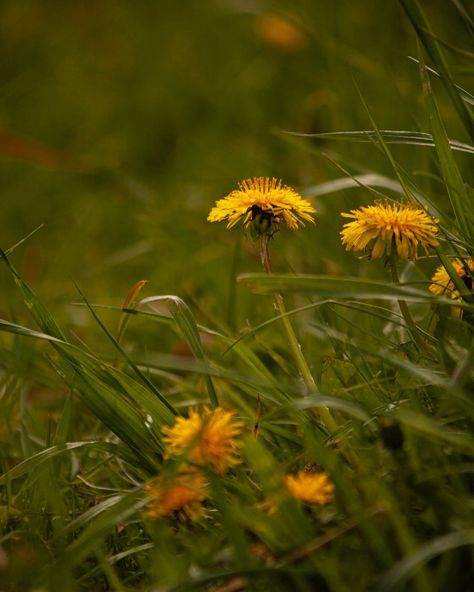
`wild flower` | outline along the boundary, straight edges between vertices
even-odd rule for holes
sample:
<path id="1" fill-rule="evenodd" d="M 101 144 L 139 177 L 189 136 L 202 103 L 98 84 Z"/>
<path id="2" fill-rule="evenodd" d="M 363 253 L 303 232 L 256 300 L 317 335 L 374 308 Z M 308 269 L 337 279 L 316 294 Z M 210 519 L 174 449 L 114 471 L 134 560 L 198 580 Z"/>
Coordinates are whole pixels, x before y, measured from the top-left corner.
<path id="1" fill-rule="evenodd" d="M 303 198 L 292 188 L 282 184 L 282 181 L 275 178 L 260 177 L 241 181 L 238 189 L 233 191 L 227 196 L 217 201 L 208 216 L 208 221 L 213 222 L 227 220 L 227 228 L 232 228 L 239 220 L 243 219 L 243 225 L 245 229 L 249 228 L 253 237 L 271 236 L 278 230 L 281 222 L 291 229 L 297 229 L 300 224 L 304 225 L 303 219 L 314 224 L 315 210 L 309 201 Z"/>
<path id="2" fill-rule="evenodd" d="M 425 209 L 408 204 L 376 203 L 341 215 L 346 218 L 353 218 L 353 221 L 345 224 L 341 233 L 342 244 L 346 246 L 346 250 L 365 250 L 372 243 L 370 247 L 370 258 L 380 258 L 391 253 L 393 248 L 401 259 L 416 259 L 418 247 L 422 247 L 428 254 L 428 248 L 438 246 L 438 241 L 436 237 L 438 231 L 437 220 L 430 216 Z"/>
<path id="3" fill-rule="evenodd" d="M 332 502 L 333 498 L 334 486 L 326 472 L 313 473 L 302 470 L 295 475 L 291 474 L 284 475 L 284 482 L 290 494 L 295 498 L 303 502 L 311 504 L 319 504 L 323 505 Z"/>
<path id="4" fill-rule="evenodd" d="M 148 517 L 155 519 L 171 515 L 177 512 L 182 512 L 187 517 L 192 520 L 197 520 L 203 513 L 203 508 L 202 503 L 207 497 L 207 485 L 204 475 L 200 472 L 191 468 L 185 468 L 176 477 L 172 478 L 162 475 L 158 476 L 145 486 L 145 492 L 150 500 L 145 512 Z"/>
<path id="5" fill-rule="evenodd" d="M 442 265 L 438 267 L 431 280 L 431 284 L 429 288 L 432 293 L 436 295 L 448 295 L 454 300 L 461 302 L 461 297 L 445 267 Z M 467 289 L 472 291 L 473 287 L 472 278 L 474 275 L 474 260 L 468 259 L 463 261 L 456 259 L 451 262 L 457 274 L 461 278 L 465 284 Z M 462 317 L 462 310 L 458 307 L 453 307 L 453 316 Z"/>
<path id="6" fill-rule="evenodd" d="M 223 474 L 232 466 L 240 462 L 237 452 L 240 444 L 239 438 L 244 426 L 242 422 L 236 419 L 236 411 L 226 411 L 221 407 L 211 410 L 206 407 L 201 414 L 191 409 L 188 417 L 178 417 L 174 426 L 163 428 L 166 458 L 184 455 L 195 464 L 203 466 L 207 465 L 211 467 L 218 473 Z"/>

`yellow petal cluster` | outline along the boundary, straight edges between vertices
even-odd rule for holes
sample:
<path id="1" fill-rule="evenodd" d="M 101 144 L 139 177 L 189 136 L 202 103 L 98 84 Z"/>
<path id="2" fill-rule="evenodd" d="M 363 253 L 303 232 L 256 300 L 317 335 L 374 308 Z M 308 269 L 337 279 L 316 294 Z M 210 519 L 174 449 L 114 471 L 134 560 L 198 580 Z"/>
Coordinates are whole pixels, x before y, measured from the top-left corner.
<path id="1" fill-rule="evenodd" d="M 295 475 L 290 474 L 284 475 L 284 482 L 290 494 L 295 498 L 303 502 L 311 504 L 318 504 L 322 505 L 327 504 L 333 501 L 334 484 L 330 480 L 329 475 L 325 472 L 313 473 L 302 470 Z"/>
<path id="2" fill-rule="evenodd" d="M 424 209 L 407 204 L 376 203 L 341 215 L 347 218 L 353 218 L 353 221 L 345 224 L 341 233 L 341 239 L 347 250 L 364 250 L 370 247 L 370 258 L 378 258 L 390 254 L 393 248 L 401 259 L 416 259 L 418 248 L 422 247 L 428 254 L 428 248 L 438 246 L 437 235 L 438 231 L 437 220 L 431 217 Z"/>
<path id="3" fill-rule="evenodd" d="M 441 265 L 437 269 L 431 280 L 430 291 L 437 295 L 447 295 L 456 300 L 460 299 L 459 293 L 456 289 L 454 284 L 445 267 Z M 465 281 L 467 287 L 472 290 L 472 282 L 470 275 L 474 275 L 474 261 L 471 259 L 462 261 L 458 259 L 454 259 L 451 263 L 457 274 L 461 278 Z"/>
<path id="4" fill-rule="evenodd" d="M 260 177 L 241 181 L 238 188 L 225 197 L 217 201 L 207 218 L 209 222 L 227 221 L 227 228 L 232 228 L 237 222 L 243 218 L 243 225 L 245 229 L 257 218 L 262 218 L 275 231 L 283 221 L 289 229 L 296 229 L 300 224 L 304 225 L 303 220 L 314 223 L 315 210 L 309 201 L 303 198 L 292 188 L 282 184 L 281 180 L 275 178 Z"/>
<path id="5" fill-rule="evenodd" d="M 431 280 L 431 284 L 429 288 L 432 293 L 438 295 L 446 295 L 457 301 L 461 301 L 460 295 L 447 271 L 443 265 L 438 267 Z M 463 261 L 456 259 L 451 262 L 457 274 L 463 280 L 466 285 L 466 287 L 472 291 L 473 285 L 471 276 L 474 276 L 474 260 L 468 259 Z M 461 317 L 462 315 L 462 310 L 457 306 L 453 311 L 454 316 Z"/>
<path id="6" fill-rule="evenodd" d="M 227 411 L 220 407 L 212 410 L 206 407 L 201 414 L 191 409 L 188 417 L 178 417 L 174 426 L 163 428 L 165 447 L 165 458 L 186 455 L 189 461 L 202 466 L 209 466 L 222 475 L 229 467 L 240 462 L 237 452 L 240 444 L 239 437 L 244 427 L 242 422 L 236 419 L 236 411 Z"/>
<path id="7" fill-rule="evenodd" d="M 163 475 L 158 476 L 145 487 L 145 493 L 150 499 L 149 503 L 146 510 L 146 515 L 150 518 L 155 519 L 171 515 L 177 512 L 182 512 L 190 519 L 195 520 L 199 518 L 203 512 L 202 502 L 207 498 L 207 485 L 204 475 L 198 471 L 191 469 L 185 469 L 174 478 L 170 480 Z"/>

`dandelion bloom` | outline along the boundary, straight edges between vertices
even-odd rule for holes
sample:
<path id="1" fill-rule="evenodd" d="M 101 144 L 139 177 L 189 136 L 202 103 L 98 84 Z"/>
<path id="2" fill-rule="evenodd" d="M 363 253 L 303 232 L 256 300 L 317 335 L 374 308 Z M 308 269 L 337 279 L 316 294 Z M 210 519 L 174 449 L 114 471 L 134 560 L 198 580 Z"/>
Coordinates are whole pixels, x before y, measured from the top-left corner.
<path id="1" fill-rule="evenodd" d="M 438 295 L 448 295 L 454 300 L 460 302 L 461 298 L 459 293 L 456 289 L 454 283 L 443 265 L 438 267 L 431 280 L 431 284 L 429 288 L 432 293 Z M 468 289 L 472 291 L 473 287 L 472 278 L 471 276 L 474 276 L 474 260 L 471 259 L 462 261 L 458 259 L 454 259 L 451 263 L 457 274 L 463 281 Z M 456 307 L 457 308 L 453 308 L 453 314 L 458 317 L 462 316 L 462 310 Z"/>
<path id="2" fill-rule="evenodd" d="M 208 216 L 208 221 L 213 222 L 227 220 L 227 228 L 232 228 L 242 217 L 244 229 L 250 227 L 256 236 L 271 235 L 276 232 L 283 221 L 289 229 L 296 229 L 300 224 L 304 225 L 303 219 L 314 224 L 313 214 L 315 210 L 309 201 L 304 199 L 292 188 L 282 184 L 281 180 L 275 178 L 261 177 L 241 181 L 238 189 L 233 191 L 226 197 L 217 201 Z"/>
<path id="3" fill-rule="evenodd" d="M 158 518 L 171 515 L 176 512 L 181 511 L 190 519 L 195 520 L 199 518 L 203 512 L 202 503 L 207 497 L 207 484 L 203 475 L 198 471 L 189 469 L 183 471 L 174 479 L 170 481 L 163 476 L 159 476 L 149 483 L 145 488 L 145 493 L 150 499 L 146 512 L 147 516 L 151 518 Z"/>
<path id="4" fill-rule="evenodd" d="M 174 426 L 163 428 L 165 447 L 165 457 L 177 456 L 187 454 L 188 459 L 199 465 L 210 465 L 217 473 L 224 474 L 230 466 L 240 462 L 237 453 L 239 442 L 238 438 L 243 428 L 243 423 L 235 419 L 236 411 L 226 411 L 220 407 L 212 410 L 206 407 L 201 415 L 191 409 L 188 418 L 178 417 Z"/>
<path id="5" fill-rule="evenodd" d="M 295 498 L 303 502 L 313 504 L 319 504 L 324 505 L 333 501 L 334 484 L 330 480 L 329 475 L 324 472 L 315 473 L 307 472 L 303 470 L 294 475 L 290 474 L 284 476 L 284 482 L 290 494 Z"/>
<path id="6" fill-rule="evenodd" d="M 257 30 L 262 39 L 270 45 L 286 51 L 296 51 L 303 47 L 307 42 L 307 38 L 303 31 L 289 20 L 276 14 L 271 14 L 267 13 L 262 15 L 257 21 Z"/>
<path id="7" fill-rule="evenodd" d="M 425 209 L 406 204 L 376 203 L 356 210 L 351 210 L 351 213 L 341 213 L 343 217 L 355 219 L 353 221 L 345 224 L 341 233 L 341 239 L 347 250 L 364 250 L 373 241 L 370 254 L 370 258 L 380 258 L 385 254 L 390 255 L 393 246 L 401 259 L 416 259 L 419 245 L 428 253 L 429 248 L 438 245 L 437 235 L 438 231 L 437 220 L 431 217 Z"/>

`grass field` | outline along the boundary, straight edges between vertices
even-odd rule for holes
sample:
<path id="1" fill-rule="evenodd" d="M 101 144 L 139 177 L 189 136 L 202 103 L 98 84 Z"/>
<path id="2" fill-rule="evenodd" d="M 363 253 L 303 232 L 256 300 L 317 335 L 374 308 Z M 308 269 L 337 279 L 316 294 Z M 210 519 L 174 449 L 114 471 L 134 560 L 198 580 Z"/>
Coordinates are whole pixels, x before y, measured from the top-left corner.
<path id="1" fill-rule="evenodd" d="M 474 579 L 473 460 L 474 325 L 473 102 L 474 13 L 466 0 L 314 1 L 308 0 L 101 1 L 3 0 L 0 4 L 0 174 L 2 181 L 0 236 L 0 592 L 146 591 L 155 592 L 322 591 L 468 591 Z"/>

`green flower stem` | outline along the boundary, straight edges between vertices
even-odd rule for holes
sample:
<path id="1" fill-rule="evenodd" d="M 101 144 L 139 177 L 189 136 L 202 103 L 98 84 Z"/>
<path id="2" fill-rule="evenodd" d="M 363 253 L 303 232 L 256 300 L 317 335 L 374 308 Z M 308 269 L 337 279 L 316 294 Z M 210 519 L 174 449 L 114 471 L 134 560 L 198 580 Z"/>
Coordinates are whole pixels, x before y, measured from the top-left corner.
<path id="1" fill-rule="evenodd" d="M 402 300 L 398 300 L 398 304 L 409 331 L 416 345 L 420 352 L 428 353 L 429 349 L 426 343 L 420 335 L 418 328 L 410 312 L 406 301 Z M 395 285 L 399 285 L 400 281 L 397 266 L 397 257 L 395 249 L 392 248 L 390 256 L 390 267 L 392 280 Z"/>
<path id="2" fill-rule="evenodd" d="M 273 298 L 274 305 L 276 310 L 281 317 L 282 324 L 292 353 L 307 390 L 308 394 L 319 394 L 319 390 L 313 377 L 303 354 L 292 325 L 287 313 L 283 298 L 280 294 L 275 294 Z M 268 246 L 269 236 L 263 236 L 261 240 L 261 253 L 262 263 L 267 274 L 272 275 L 272 267 Z M 327 430 L 332 434 L 338 430 L 338 426 L 327 407 L 321 407 L 319 410 L 320 417 Z"/>

